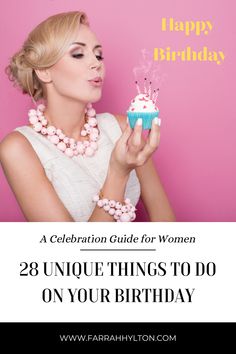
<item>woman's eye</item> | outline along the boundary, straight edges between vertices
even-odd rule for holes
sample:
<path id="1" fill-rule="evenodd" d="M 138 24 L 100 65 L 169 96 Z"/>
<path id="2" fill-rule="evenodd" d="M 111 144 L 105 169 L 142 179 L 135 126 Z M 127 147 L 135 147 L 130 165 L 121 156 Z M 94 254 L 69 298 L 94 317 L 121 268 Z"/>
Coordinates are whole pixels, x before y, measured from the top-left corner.
<path id="1" fill-rule="evenodd" d="M 84 56 L 83 54 L 79 53 L 77 54 L 73 54 L 72 57 L 76 58 L 80 58 Z"/>
<path id="2" fill-rule="evenodd" d="M 81 53 L 76 53 L 78 54 L 72 54 L 72 57 L 77 58 L 81 58 L 85 55 Z M 104 58 L 102 55 L 96 55 L 97 60 L 102 61 Z"/>
<path id="3" fill-rule="evenodd" d="M 105 59 L 104 58 L 102 55 L 96 55 L 96 58 L 101 61 Z"/>

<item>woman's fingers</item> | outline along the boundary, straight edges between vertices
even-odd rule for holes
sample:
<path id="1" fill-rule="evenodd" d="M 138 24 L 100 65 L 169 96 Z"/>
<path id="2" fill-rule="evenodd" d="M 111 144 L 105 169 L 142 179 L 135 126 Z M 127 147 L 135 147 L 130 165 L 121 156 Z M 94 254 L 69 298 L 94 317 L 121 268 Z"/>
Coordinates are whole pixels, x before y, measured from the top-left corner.
<path id="1" fill-rule="evenodd" d="M 139 152 L 138 157 L 138 162 L 139 164 L 143 164 L 157 148 L 159 144 L 160 138 L 160 126 L 157 124 L 159 123 L 158 118 L 154 118 L 152 122 L 152 128 L 148 137 L 145 145 L 143 149 Z"/>
<path id="2" fill-rule="evenodd" d="M 161 120 L 156 117 L 156 118 L 153 119 L 152 124 L 152 128 L 148 137 L 147 142 L 149 145 L 155 149 L 158 147 L 160 138 L 160 122 Z"/>
<path id="3" fill-rule="evenodd" d="M 145 163 L 153 152 L 157 149 L 160 139 L 160 126 L 158 125 L 159 121 L 158 118 L 154 118 L 152 122 L 152 127 L 146 141 L 145 140 L 142 135 L 142 120 L 143 119 L 139 118 L 136 123 L 134 129 L 131 129 L 130 125 L 127 122 L 127 126 L 122 135 L 119 141 L 120 146 L 126 146 L 126 161 L 130 163 L 130 160 L 135 165 L 139 166 Z"/>
<path id="4" fill-rule="evenodd" d="M 123 132 L 123 133 L 120 138 L 120 142 L 123 144 L 127 144 L 128 140 L 132 133 L 132 129 L 128 123 L 127 124 L 126 128 Z"/>
<path id="5" fill-rule="evenodd" d="M 137 120 L 134 128 L 133 133 L 130 137 L 128 144 L 129 146 L 129 151 L 133 153 L 137 153 L 142 147 L 142 120 L 141 118 L 137 118 L 139 119 Z"/>

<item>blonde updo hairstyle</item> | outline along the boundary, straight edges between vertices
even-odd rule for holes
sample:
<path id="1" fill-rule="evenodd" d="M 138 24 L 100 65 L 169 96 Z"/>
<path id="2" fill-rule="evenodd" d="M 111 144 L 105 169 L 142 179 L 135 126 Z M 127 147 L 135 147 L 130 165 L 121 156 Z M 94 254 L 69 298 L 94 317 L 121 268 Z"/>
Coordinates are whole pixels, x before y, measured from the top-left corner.
<path id="1" fill-rule="evenodd" d="M 54 65 L 65 53 L 68 49 L 70 44 L 75 41 L 78 34 L 78 29 L 80 24 L 84 24 L 90 26 L 85 12 L 74 11 L 73 12 L 69 12 L 57 14 L 48 18 L 37 26 L 28 36 L 20 50 L 11 57 L 10 63 L 6 68 L 6 72 L 10 80 L 14 82 L 14 86 L 18 86 L 24 94 L 29 94 L 35 102 L 41 99 L 46 99 L 46 94 L 43 83 L 39 79 L 35 72 L 36 69 L 45 69 Z"/>

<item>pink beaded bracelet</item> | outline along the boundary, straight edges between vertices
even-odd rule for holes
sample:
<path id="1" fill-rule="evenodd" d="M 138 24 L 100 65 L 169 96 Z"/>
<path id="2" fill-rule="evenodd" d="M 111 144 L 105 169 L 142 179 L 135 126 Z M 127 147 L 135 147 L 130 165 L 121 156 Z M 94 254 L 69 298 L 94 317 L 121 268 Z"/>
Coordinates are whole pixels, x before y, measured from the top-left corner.
<path id="1" fill-rule="evenodd" d="M 135 212 L 136 208 L 131 203 L 129 198 L 126 198 L 123 204 L 114 200 L 110 200 L 106 198 L 103 198 L 101 191 L 100 194 L 93 197 L 93 202 L 95 202 L 97 206 L 104 209 L 104 211 L 108 212 L 117 222 L 131 222 L 135 220 L 136 216 Z"/>

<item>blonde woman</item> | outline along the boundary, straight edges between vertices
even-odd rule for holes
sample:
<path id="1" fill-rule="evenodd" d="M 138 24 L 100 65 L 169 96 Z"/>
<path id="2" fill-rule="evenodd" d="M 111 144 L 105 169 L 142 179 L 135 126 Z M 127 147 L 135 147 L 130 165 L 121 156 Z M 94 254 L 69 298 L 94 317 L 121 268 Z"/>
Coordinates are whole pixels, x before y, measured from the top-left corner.
<path id="1" fill-rule="evenodd" d="M 10 79 L 21 88 L 22 92 L 30 95 L 34 101 L 44 102 L 28 112 L 29 124 L 15 129 L 0 143 L 0 160 L 7 179 L 25 216 L 28 221 L 104 221 L 111 222 L 135 220 L 136 205 L 141 195 L 151 221 L 174 221 L 175 217 L 152 161 L 152 155 L 158 146 L 160 138 L 160 128 L 157 121 L 153 120 L 151 132 L 146 140 L 142 137 L 142 123 L 140 119 L 134 129 L 130 128 L 125 116 L 103 113 L 97 114 L 91 104 L 101 99 L 105 70 L 101 44 L 90 28 L 86 14 L 81 12 L 68 12 L 49 17 L 31 32 L 20 50 L 12 57 L 7 70 Z"/>

